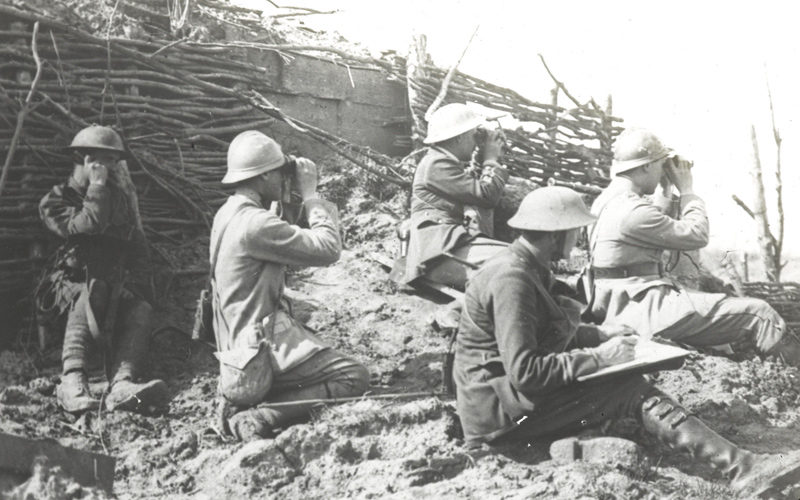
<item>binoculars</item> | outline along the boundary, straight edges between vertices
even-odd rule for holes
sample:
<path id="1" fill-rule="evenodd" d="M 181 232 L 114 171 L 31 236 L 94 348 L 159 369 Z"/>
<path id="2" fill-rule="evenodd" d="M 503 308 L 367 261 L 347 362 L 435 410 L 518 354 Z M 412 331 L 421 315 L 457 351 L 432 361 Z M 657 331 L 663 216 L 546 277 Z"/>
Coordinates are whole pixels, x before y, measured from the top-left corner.
<path id="1" fill-rule="evenodd" d="M 484 144 L 488 138 L 488 129 L 480 127 L 475 130 L 474 137 L 476 143 L 479 147 Z"/>
<path id="2" fill-rule="evenodd" d="M 297 168 L 297 164 L 296 157 L 292 155 L 284 155 L 284 164 L 280 168 L 283 174 L 292 177 L 294 176 Z"/>
<path id="3" fill-rule="evenodd" d="M 688 163 L 690 169 L 693 167 L 693 162 L 681 156 L 676 153 L 671 153 L 667 158 L 668 162 L 673 166 L 676 167 L 681 163 L 679 162 L 684 162 Z"/>
<path id="4" fill-rule="evenodd" d="M 481 126 L 476 129 L 474 133 L 474 137 L 476 144 L 479 148 L 485 145 L 489 138 L 490 132 L 495 132 L 505 144 L 506 138 L 502 128 L 491 129 Z"/>

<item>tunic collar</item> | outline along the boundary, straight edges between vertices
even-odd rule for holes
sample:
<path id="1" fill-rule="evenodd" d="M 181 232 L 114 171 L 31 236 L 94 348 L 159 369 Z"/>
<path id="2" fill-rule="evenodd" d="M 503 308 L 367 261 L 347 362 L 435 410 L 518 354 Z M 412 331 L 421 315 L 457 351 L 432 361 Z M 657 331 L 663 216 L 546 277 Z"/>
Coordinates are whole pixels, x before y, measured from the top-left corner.
<path id="1" fill-rule="evenodd" d="M 525 264 L 526 268 L 536 273 L 545 286 L 549 287 L 552 281 L 551 273 L 549 267 L 540 261 L 536 256 L 530 243 L 522 237 L 519 237 L 508 247 L 511 252 Z"/>
<path id="2" fill-rule="evenodd" d="M 249 191 L 238 191 L 232 196 L 240 197 L 253 202 L 259 207 L 263 208 L 262 202 L 260 198 L 256 193 Z"/>
<path id="3" fill-rule="evenodd" d="M 439 146 L 435 146 L 431 147 L 431 151 L 437 152 L 443 155 L 456 162 L 461 163 L 462 163 L 454 154 L 447 150 Z"/>

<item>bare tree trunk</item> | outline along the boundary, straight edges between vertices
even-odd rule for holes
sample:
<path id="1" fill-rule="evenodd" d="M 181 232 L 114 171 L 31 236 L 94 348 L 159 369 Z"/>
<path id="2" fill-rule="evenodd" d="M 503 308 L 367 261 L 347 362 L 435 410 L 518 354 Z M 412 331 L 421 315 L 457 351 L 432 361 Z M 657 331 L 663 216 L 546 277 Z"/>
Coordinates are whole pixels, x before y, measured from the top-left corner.
<path id="1" fill-rule="evenodd" d="M 761 164 L 759 151 L 755 127 L 751 125 L 751 139 L 753 151 L 753 166 L 752 174 L 754 178 L 755 191 L 755 203 L 753 209 L 754 218 L 756 223 L 758 242 L 761 249 L 762 259 L 764 265 L 767 281 L 777 281 L 779 277 L 779 271 L 776 265 L 775 254 L 776 246 L 774 237 L 771 235 L 768 222 Z"/>
<path id="2" fill-rule="evenodd" d="M 782 191 L 782 176 L 781 153 L 781 147 L 782 139 L 776 124 L 771 92 L 768 80 L 767 83 L 767 88 L 774 140 L 776 145 L 776 201 L 778 213 L 778 232 L 775 244 L 774 260 L 776 269 L 776 277 L 775 281 L 780 281 L 780 276 L 783 266 L 781 262 L 784 239 L 784 226 L 785 222 Z"/>
<path id="3" fill-rule="evenodd" d="M 424 66 L 428 58 L 426 44 L 426 35 L 414 33 L 406 62 L 406 74 L 407 82 L 416 81 L 420 81 L 425 73 Z M 427 128 L 420 117 L 415 112 L 415 103 L 423 99 L 412 85 L 408 84 L 407 86 L 409 105 L 409 109 L 412 120 L 411 132 L 412 144 L 412 150 L 417 150 L 423 146 L 422 141 Z"/>

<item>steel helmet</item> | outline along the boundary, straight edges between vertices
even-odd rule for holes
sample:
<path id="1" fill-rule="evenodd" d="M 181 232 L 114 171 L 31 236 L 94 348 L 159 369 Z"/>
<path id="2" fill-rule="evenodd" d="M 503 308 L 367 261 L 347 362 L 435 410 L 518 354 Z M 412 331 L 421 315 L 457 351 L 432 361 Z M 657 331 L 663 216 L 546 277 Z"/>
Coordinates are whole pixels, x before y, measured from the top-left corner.
<path id="1" fill-rule="evenodd" d="M 96 125 L 92 125 L 81 130 L 76 134 L 68 148 L 72 150 L 91 149 L 107 150 L 125 153 L 123 142 L 119 134 L 109 127 Z"/>
<path id="2" fill-rule="evenodd" d="M 610 174 L 615 175 L 664 158 L 671 154 L 672 150 L 664 146 L 660 140 L 650 131 L 639 128 L 631 128 L 622 132 L 616 140 L 614 147 L 614 157 Z"/>
<path id="3" fill-rule="evenodd" d="M 589 211 L 580 195 L 572 189 L 559 186 L 547 186 L 535 190 L 526 195 L 514 216 L 506 222 L 510 227 L 523 230 L 544 231 L 559 231 L 579 228 L 593 223 L 597 219 Z"/>
<path id="4" fill-rule="evenodd" d="M 444 106 L 438 109 L 433 113 L 428 122 L 428 133 L 423 142 L 426 144 L 432 144 L 452 138 L 476 128 L 485 122 L 483 117 L 462 103 L 453 103 Z"/>
<path id="5" fill-rule="evenodd" d="M 230 144 L 227 155 L 227 172 L 221 182 L 226 185 L 242 181 L 281 167 L 286 160 L 279 144 L 273 139 L 258 131 L 248 130 L 237 135 Z"/>

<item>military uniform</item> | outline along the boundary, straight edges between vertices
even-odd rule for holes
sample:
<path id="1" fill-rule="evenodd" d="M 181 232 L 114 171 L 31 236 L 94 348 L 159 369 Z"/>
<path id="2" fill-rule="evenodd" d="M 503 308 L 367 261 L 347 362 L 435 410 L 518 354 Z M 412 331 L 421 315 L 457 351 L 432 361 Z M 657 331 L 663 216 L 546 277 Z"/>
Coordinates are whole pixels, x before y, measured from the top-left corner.
<path id="1" fill-rule="evenodd" d="M 311 405 L 284 406 L 271 409 L 268 403 L 362 395 L 369 383 L 368 372 L 364 366 L 330 347 L 293 318 L 288 302 L 283 296 L 286 265 L 317 266 L 330 264 L 338 260 L 341 248 L 337 210 L 332 203 L 318 199 L 306 200 L 303 207 L 310 227 L 306 229 L 290 224 L 262 206 L 260 200 L 238 193 L 231 196 L 216 214 L 211 235 L 211 256 L 218 252 L 214 275 L 214 329 L 220 351 L 256 346 L 262 340 L 271 341 L 275 376 L 273 384 L 258 415 L 268 420 L 269 427 L 280 427 L 309 413 Z M 267 339 L 259 338 L 263 331 L 252 326 L 263 324 L 268 317 L 272 327 Z"/>
<path id="2" fill-rule="evenodd" d="M 551 272 L 535 256 L 527 240 L 520 238 L 489 260 L 472 278 L 467 290 L 457 338 L 454 368 L 459 416 L 467 442 L 495 442 L 503 436 L 537 436 L 572 430 L 617 416 L 633 415 L 647 396 L 653 394 L 652 387 L 639 376 L 629 376 L 598 384 L 576 384 L 577 377 L 597 371 L 600 366 L 592 348 L 600 344 L 597 326 L 577 322 L 578 308 L 565 299 L 553 299 L 550 294 L 553 283 Z"/>
<path id="3" fill-rule="evenodd" d="M 458 257 L 479 264 L 504 247 L 504 243 L 470 233 L 464 225 L 464 206 L 469 205 L 484 208 L 492 208 L 498 203 L 509 175 L 508 171 L 495 162 L 485 162 L 481 178 L 476 178 L 464 170 L 464 164 L 448 151 L 438 146 L 432 146 L 420 162 L 416 171 L 412 187 L 410 240 L 406 264 L 406 282 L 410 282 L 424 274 L 433 280 L 463 288 L 466 275 L 464 270 L 454 270 L 455 275 L 448 278 L 447 271 L 436 274 L 437 259 L 447 252 L 454 252 Z"/>
<path id="4" fill-rule="evenodd" d="M 40 201 L 40 215 L 48 229 L 67 241 L 58 251 L 55 267 L 38 288 L 37 303 L 46 315 L 54 316 L 68 312 L 62 355 L 63 372 L 86 371 L 91 339 L 115 346 L 112 365 L 107 367 L 116 380 L 136 378 L 149 342 L 151 271 L 147 244 L 140 221 L 135 189 L 123 165 L 115 172 L 110 172 L 106 185 L 80 186 L 72 176 L 65 184 L 56 186 Z M 101 331 L 109 308 L 112 287 L 121 287 L 114 332 Z"/>
<path id="5" fill-rule="evenodd" d="M 665 250 L 684 251 L 700 249 L 708 243 L 709 224 L 703 200 L 694 194 L 680 197 L 680 218 L 672 218 L 647 199 L 631 191 L 626 181 L 615 181 L 595 201 L 591 210 L 598 218 L 591 237 L 595 290 L 591 312 L 595 320 L 628 325 L 645 337 L 658 336 L 696 346 L 754 344 L 761 353 L 775 353 L 786 331 L 785 321 L 767 303 L 759 299 L 730 297 L 717 293 L 705 293 L 685 288 L 676 281 L 665 276 L 661 267 L 662 255 Z"/>

